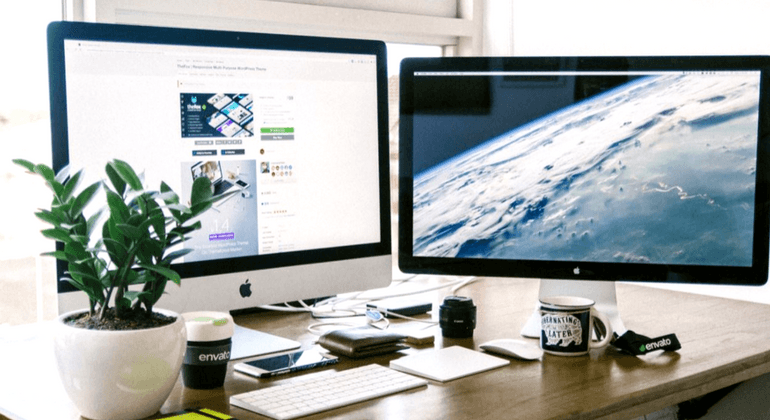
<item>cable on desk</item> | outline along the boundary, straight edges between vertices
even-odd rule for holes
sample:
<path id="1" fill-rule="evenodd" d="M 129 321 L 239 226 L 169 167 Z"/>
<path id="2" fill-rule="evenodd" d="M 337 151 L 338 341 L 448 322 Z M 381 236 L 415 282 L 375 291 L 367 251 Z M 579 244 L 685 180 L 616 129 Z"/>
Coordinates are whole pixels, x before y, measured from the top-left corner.
<path id="1" fill-rule="evenodd" d="M 395 281 L 388 288 L 357 292 L 329 298 L 319 302 L 309 305 L 303 301 L 299 301 L 300 307 L 291 306 L 287 303 L 280 305 L 264 305 L 259 307 L 268 310 L 288 312 L 306 312 L 316 319 L 337 319 L 364 316 L 367 303 L 380 300 L 415 295 L 451 287 L 450 293 L 454 295 L 462 288 L 480 279 L 476 277 L 454 279 L 448 282 L 415 290 L 398 292 L 392 290 L 397 287 L 412 281 L 421 276 L 412 276 L 406 279 Z M 318 334 L 316 330 L 319 326 L 326 326 L 341 325 L 350 327 L 361 326 L 358 324 L 332 321 L 313 324 L 307 328 L 312 334 Z M 387 315 L 407 320 L 434 325 L 438 323 L 434 321 L 415 318 L 393 313 Z M 366 296 L 368 294 L 385 291 L 392 291 L 384 295 Z M 348 307 L 340 307 L 347 302 L 353 303 Z"/>

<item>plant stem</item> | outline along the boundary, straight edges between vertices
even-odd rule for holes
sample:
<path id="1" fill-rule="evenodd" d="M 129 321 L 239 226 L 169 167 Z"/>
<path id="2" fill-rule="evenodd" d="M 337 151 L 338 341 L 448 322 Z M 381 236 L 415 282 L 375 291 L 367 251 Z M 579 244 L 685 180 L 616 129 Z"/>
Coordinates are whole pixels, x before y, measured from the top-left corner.
<path id="1" fill-rule="evenodd" d="M 111 282 L 113 285 L 109 287 L 106 298 L 102 305 L 98 318 L 100 321 L 104 319 L 109 302 L 111 298 L 112 293 L 115 287 L 113 282 Z"/>

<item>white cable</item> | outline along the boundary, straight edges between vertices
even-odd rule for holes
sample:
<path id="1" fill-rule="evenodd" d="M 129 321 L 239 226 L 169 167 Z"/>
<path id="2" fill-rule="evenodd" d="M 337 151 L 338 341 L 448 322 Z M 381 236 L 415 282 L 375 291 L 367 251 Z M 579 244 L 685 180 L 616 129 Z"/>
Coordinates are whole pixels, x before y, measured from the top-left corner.
<path id="1" fill-rule="evenodd" d="M 318 336 L 322 335 L 327 331 L 320 331 L 315 328 L 323 326 L 336 326 L 357 327 L 363 325 L 353 323 L 337 322 L 318 322 L 308 326 L 307 329 L 310 333 Z"/>
<path id="2" fill-rule="evenodd" d="M 380 300 L 390 298 L 407 296 L 411 295 L 424 293 L 432 291 L 438 290 L 457 285 L 462 284 L 465 280 L 452 280 L 450 282 L 434 286 L 429 287 L 419 290 L 408 291 L 399 293 L 392 293 L 387 295 L 368 298 L 364 298 L 358 297 L 358 299 L 365 299 L 369 302 L 375 300 Z M 358 295 L 363 294 L 372 291 L 363 291 Z"/>
<path id="3" fill-rule="evenodd" d="M 367 293 L 372 293 L 386 289 L 380 289 L 357 292 L 350 294 L 326 299 L 313 305 L 308 305 L 303 301 L 299 301 L 301 308 L 289 306 L 287 303 L 282 306 L 276 305 L 263 305 L 258 307 L 267 310 L 287 312 L 307 312 L 318 318 L 338 318 L 364 315 L 361 313 L 356 312 L 355 308 L 370 302 L 384 299 L 401 297 L 419 294 L 451 287 L 450 295 L 454 295 L 462 288 L 478 280 L 477 276 L 468 278 L 453 280 L 449 282 L 416 290 L 414 290 L 369 297 L 363 296 Z M 389 286 L 391 288 L 409 282 L 419 276 L 413 276 L 407 279 L 399 280 L 398 284 Z M 411 320 L 423 322 L 432 322 L 428 321 L 407 317 L 397 314 L 389 313 L 389 315 Z M 351 301 L 359 301 L 349 307 L 342 308 L 338 307 L 343 303 Z M 334 314 L 337 312 L 345 312 L 345 315 L 339 314 Z"/>
<path id="4" fill-rule="evenodd" d="M 456 296 L 458 291 L 466 286 L 475 282 L 479 280 L 479 278 L 477 277 L 472 277 L 462 281 L 451 289 L 451 294 L 452 296 Z"/>

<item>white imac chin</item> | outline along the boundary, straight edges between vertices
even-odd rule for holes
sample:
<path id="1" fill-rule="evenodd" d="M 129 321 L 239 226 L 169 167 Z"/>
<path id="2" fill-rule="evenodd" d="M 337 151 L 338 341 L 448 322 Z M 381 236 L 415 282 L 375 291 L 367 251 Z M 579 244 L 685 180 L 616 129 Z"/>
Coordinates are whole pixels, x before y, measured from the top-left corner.
<path id="1" fill-rule="evenodd" d="M 228 312 L 234 310 L 253 308 L 264 305 L 335 295 L 341 293 L 387 287 L 392 281 L 392 255 L 379 256 L 286 267 L 222 275 L 183 279 L 181 287 L 168 283 L 165 295 L 158 301 L 158 307 L 181 313 L 203 310 Z M 285 351 L 300 347 L 300 342 L 237 326 L 230 358 L 236 359 Z M 84 292 L 75 291 L 57 294 L 60 314 L 88 307 L 88 299 Z M 302 290 L 304 294 L 298 294 L 297 290 Z"/>

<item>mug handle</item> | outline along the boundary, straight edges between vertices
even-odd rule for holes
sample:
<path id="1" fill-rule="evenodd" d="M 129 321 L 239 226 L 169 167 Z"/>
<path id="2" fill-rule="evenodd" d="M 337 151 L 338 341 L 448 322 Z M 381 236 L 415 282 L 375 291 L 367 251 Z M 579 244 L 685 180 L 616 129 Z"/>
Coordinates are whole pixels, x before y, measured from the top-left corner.
<path id="1" fill-rule="evenodd" d="M 594 342 L 589 339 L 589 348 L 599 348 L 607 346 L 610 342 L 613 337 L 613 331 L 612 326 L 607 316 L 603 313 L 599 311 L 592 307 L 591 310 L 591 317 L 600 321 L 605 326 L 606 332 L 604 338 L 598 342 Z"/>

